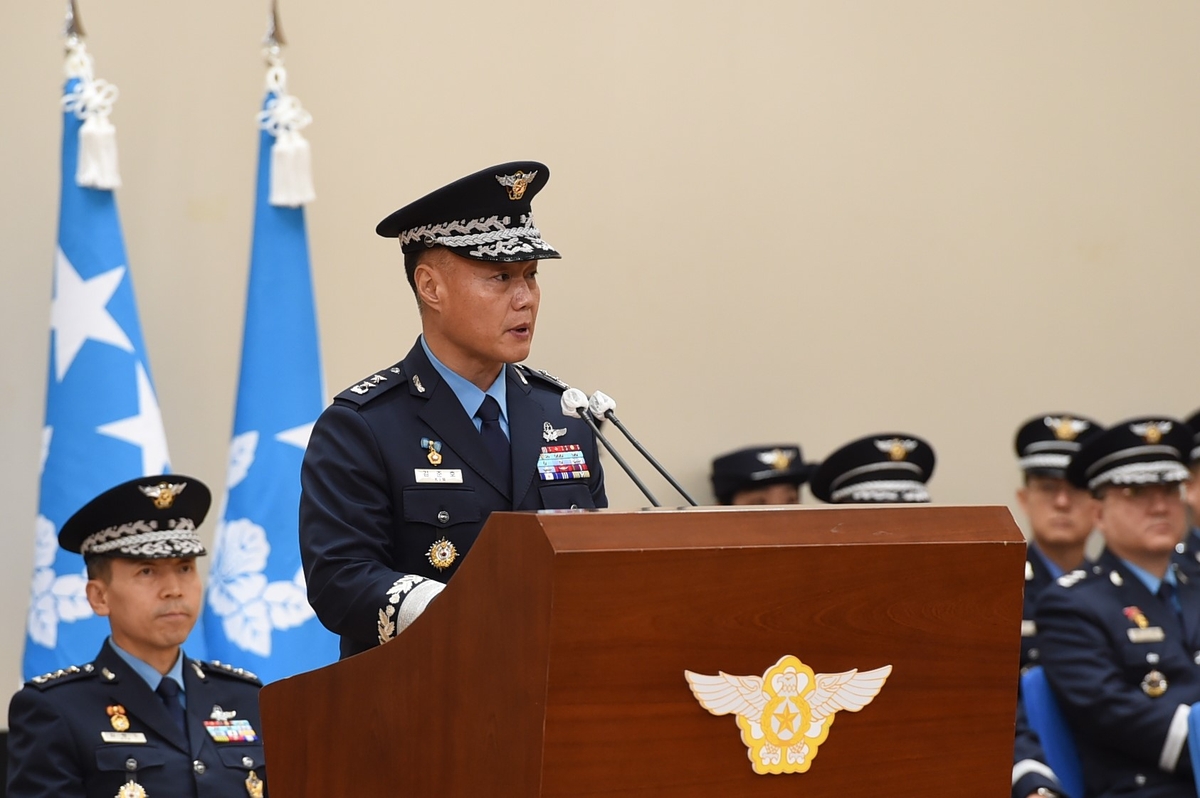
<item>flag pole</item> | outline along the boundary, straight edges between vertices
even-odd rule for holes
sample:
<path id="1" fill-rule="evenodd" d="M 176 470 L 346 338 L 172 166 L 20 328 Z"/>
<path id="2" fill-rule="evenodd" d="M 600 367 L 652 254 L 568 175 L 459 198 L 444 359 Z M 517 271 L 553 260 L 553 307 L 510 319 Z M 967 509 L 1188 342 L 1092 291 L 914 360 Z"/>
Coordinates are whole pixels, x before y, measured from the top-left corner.
<path id="1" fill-rule="evenodd" d="M 284 41 L 276 3 L 271 1 L 263 50 L 267 68 L 264 100 L 256 119 L 259 153 L 253 229 L 241 360 L 225 494 L 215 539 L 204 613 L 209 655 L 253 670 L 265 683 L 337 661 L 338 639 L 323 627 L 308 602 L 298 537 L 299 474 L 309 435 L 325 404 L 304 205 L 313 198 L 308 168 L 310 148 L 299 132 L 312 119 L 289 92 L 281 51 Z"/>
<path id="2" fill-rule="evenodd" d="M 64 33 L 69 48 L 73 40 L 80 41 L 86 37 L 86 33 L 83 27 L 75 0 L 67 0 L 66 16 L 65 20 Z"/>

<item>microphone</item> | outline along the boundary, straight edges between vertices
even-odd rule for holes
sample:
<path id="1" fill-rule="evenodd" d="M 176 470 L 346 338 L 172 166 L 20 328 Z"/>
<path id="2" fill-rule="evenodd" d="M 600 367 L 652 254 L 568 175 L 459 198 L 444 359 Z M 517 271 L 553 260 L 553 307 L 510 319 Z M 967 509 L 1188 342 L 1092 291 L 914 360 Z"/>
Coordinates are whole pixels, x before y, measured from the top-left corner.
<path id="1" fill-rule="evenodd" d="M 660 503 L 637 476 L 632 469 L 601 432 L 588 409 L 589 401 L 585 393 L 577 388 L 568 388 L 562 395 L 560 401 L 561 410 L 565 416 L 584 420 L 592 430 L 595 436 L 604 446 L 639 489 L 649 500 L 654 507 L 661 507 Z"/>
<path id="2" fill-rule="evenodd" d="M 605 418 L 613 422 L 622 433 L 639 452 L 671 485 L 682 496 L 693 506 L 697 506 L 697 502 L 689 494 L 677 481 L 628 430 L 615 415 L 616 405 L 615 400 L 600 391 L 595 391 L 588 403 L 588 409 L 591 415 L 596 418 Z"/>

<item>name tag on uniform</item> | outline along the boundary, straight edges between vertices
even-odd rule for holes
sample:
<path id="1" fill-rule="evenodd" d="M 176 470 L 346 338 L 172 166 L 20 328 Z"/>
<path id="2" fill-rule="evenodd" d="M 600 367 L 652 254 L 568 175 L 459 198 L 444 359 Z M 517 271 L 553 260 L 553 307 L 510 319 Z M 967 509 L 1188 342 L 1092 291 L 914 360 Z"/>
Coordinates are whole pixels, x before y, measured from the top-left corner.
<path id="1" fill-rule="evenodd" d="M 101 732 L 103 742 L 108 743 L 141 744 L 147 743 L 147 739 L 144 733 L 118 732 L 106 732 Z"/>
<path id="2" fill-rule="evenodd" d="M 1022 637 L 1032 637 L 1037 635 L 1037 627 L 1035 622 L 1031 620 L 1022 620 L 1021 627 L 1021 633 Z"/>
<path id="3" fill-rule="evenodd" d="M 1139 643 L 1160 642 L 1165 639 L 1164 630 L 1160 627 L 1149 627 L 1145 628 L 1131 628 L 1126 631 L 1130 642 Z"/>
<path id="4" fill-rule="evenodd" d="M 415 470 L 415 481 L 418 483 L 463 483 L 463 478 L 461 469 L 421 469 L 419 468 Z"/>

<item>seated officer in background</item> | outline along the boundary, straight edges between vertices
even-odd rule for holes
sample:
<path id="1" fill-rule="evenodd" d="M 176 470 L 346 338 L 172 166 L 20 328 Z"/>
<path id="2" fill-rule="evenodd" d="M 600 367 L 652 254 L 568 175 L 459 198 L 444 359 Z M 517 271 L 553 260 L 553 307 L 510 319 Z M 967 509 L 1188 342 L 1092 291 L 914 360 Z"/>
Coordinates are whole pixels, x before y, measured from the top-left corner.
<path id="1" fill-rule="evenodd" d="M 1021 657 L 1021 671 L 1036 663 L 1039 655 L 1034 609 L 1041 590 L 1063 574 L 1083 566 L 1086 542 L 1095 525 L 1096 502 L 1088 490 L 1070 485 L 1065 476 L 1070 457 L 1104 431 L 1098 423 L 1084 417 L 1059 413 L 1034 417 L 1019 428 L 1015 440 L 1018 464 L 1023 473 L 1023 485 L 1017 492 L 1017 499 L 1029 523 L 1031 538 L 1027 548 Z"/>
<path id="2" fill-rule="evenodd" d="M 822 502 L 839 504 L 854 503 L 922 503 L 931 501 L 926 484 L 932 475 L 936 460 L 933 448 L 919 437 L 905 433 L 886 433 L 864 437 L 847 444 L 832 453 L 817 467 L 810 480 L 810 491 Z"/>
<path id="3" fill-rule="evenodd" d="M 1185 421 L 1193 434 L 1193 445 L 1189 453 L 1190 469 L 1191 478 L 1187 486 L 1185 497 L 1189 516 L 1189 531 L 1177 548 L 1181 564 L 1186 564 L 1190 570 L 1200 571 L 1200 411 L 1197 411 Z"/>
<path id="4" fill-rule="evenodd" d="M 803 461 L 799 444 L 780 444 L 739 449 L 713 459 L 711 479 L 714 493 L 720 505 L 784 505 L 800 503 L 799 487 L 809 478 L 814 466 Z"/>
<path id="5" fill-rule="evenodd" d="M 1186 463 L 1193 437 L 1186 426 L 1172 418 L 1137 418 L 1114 425 L 1072 457 L 1066 476 L 1073 485 L 1090 491 L 1098 498 L 1097 523 L 1107 548 L 1093 566 L 1069 573 L 1044 590 L 1035 611 L 1041 646 L 1040 661 L 1078 746 L 1088 797 L 1122 795 L 1196 797 L 1191 760 L 1185 748 L 1189 707 L 1200 699 L 1200 584 L 1171 562 L 1186 521 L 1181 487 L 1188 477 Z"/>
<path id="6" fill-rule="evenodd" d="M 202 587 L 195 560 L 206 552 L 196 532 L 210 505 L 210 492 L 198 479 L 176 474 L 139 478 L 116 486 L 89 502 L 66 522 L 58 535 L 61 548 L 84 555 L 88 576 L 86 596 L 95 614 L 109 618 L 111 633 L 93 662 L 33 678 L 12 699 L 9 709 L 7 797 L 103 798 L 262 797 L 266 790 L 258 705 L 259 682 L 252 674 L 217 663 L 204 663 L 189 658 L 180 650 L 200 612 Z"/>
<path id="7" fill-rule="evenodd" d="M 343 658 L 388 641 L 404 631 L 451 579 L 492 511 L 588 508 L 608 506 L 595 439 L 583 420 L 564 417 L 560 404 L 566 385 L 543 372 L 516 365 L 529 355 L 540 301 L 537 274 L 540 260 L 560 257 L 533 225 L 530 202 L 548 181 L 549 169 L 538 162 L 502 164 L 465 177 L 394 212 L 377 226 L 378 235 L 399 239 L 407 278 L 420 311 L 422 334 L 403 361 L 372 375 L 338 395 L 316 422 L 302 463 L 299 535 L 309 599 L 322 624 L 340 637 Z"/>

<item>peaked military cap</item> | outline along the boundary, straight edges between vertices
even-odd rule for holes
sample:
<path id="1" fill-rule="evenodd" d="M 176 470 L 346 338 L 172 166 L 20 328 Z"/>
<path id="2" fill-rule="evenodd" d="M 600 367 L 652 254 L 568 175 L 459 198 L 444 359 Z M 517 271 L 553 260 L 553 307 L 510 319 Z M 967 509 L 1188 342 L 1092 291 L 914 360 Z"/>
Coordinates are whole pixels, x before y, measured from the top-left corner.
<path id="1" fill-rule="evenodd" d="M 517 161 L 498 165 L 464 177 L 421 198 L 394 212 L 378 224 L 376 231 L 382 237 L 399 238 L 404 254 L 440 246 L 466 258 L 497 262 L 514 262 L 562 257 L 551 245 L 544 241 L 532 218 L 531 201 L 549 180 L 549 167 L 537 162 Z"/>
<path id="2" fill-rule="evenodd" d="M 826 503 L 887 503 L 928 502 L 930 498 L 926 485 L 933 472 L 936 460 L 933 448 L 921 438 L 905 433 L 885 433 L 865 437 L 849 443 L 832 453 L 817 468 L 810 481 L 810 489 L 815 497 Z"/>
<path id="3" fill-rule="evenodd" d="M 1029 475 L 1063 478 L 1070 459 L 1087 443 L 1099 436 L 1105 430 L 1098 422 L 1086 417 L 1064 413 L 1055 413 L 1033 417 L 1018 429 L 1014 443 L 1020 469 Z"/>
<path id="4" fill-rule="evenodd" d="M 1186 424 L 1171 418 L 1156 416 L 1130 419 L 1114 425 L 1084 447 L 1072 459 L 1067 470 L 1067 479 L 1077 487 L 1095 490 L 1108 484 L 1121 485 L 1183 482 L 1189 478 L 1186 466 L 1193 443 L 1193 433 Z"/>
<path id="5" fill-rule="evenodd" d="M 721 504 L 729 504 L 737 492 L 775 484 L 790 484 L 798 486 L 807 481 L 811 475 L 814 465 L 804 462 L 799 444 L 777 444 L 744 448 L 721 455 L 713 460 L 711 479 L 714 492 Z"/>
<path id="6" fill-rule="evenodd" d="M 108 556 L 122 558 L 149 559 L 202 556 L 206 551 L 196 532 L 210 507 L 211 497 L 209 489 L 197 479 L 179 473 L 137 478 L 111 488 L 90 501 L 65 523 L 59 533 L 59 543 L 63 549 L 87 556 Z"/>
<path id="7" fill-rule="evenodd" d="M 1186 420 L 1186 423 L 1193 433 L 1193 446 L 1188 459 L 1194 465 L 1200 462 L 1200 410 L 1198 410 Z"/>

